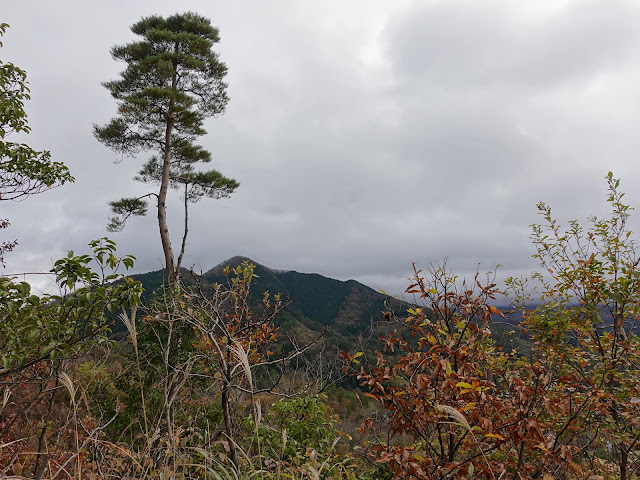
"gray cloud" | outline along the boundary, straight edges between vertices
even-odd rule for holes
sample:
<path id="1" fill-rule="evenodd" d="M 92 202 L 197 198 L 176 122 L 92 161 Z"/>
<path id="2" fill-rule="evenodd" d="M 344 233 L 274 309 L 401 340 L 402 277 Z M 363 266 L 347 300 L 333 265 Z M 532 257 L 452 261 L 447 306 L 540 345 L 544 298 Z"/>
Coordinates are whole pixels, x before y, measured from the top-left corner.
<path id="1" fill-rule="evenodd" d="M 180 6 L 210 17 L 221 30 L 220 57 L 229 65 L 229 108 L 224 116 L 209 120 L 202 144 L 213 152 L 214 166 L 242 183 L 232 199 L 194 204 L 186 263 L 205 270 L 234 254 L 248 255 L 268 266 L 316 272 L 343 279 L 356 278 L 374 287 L 399 294 L 414 260 L 424 266 L 447 258 L 450 268 L 466 276 L 502 263 L 502 274 L 524 274 L 534 267 L 528 226 L 537 220 L 535 205 L 540 199 L 551 203 L 561 219 L 606 213 L 604 176 L 609 169 L 621 176 L 632 205 L 640 202 L 630 186 L 639 172 L 637 127 L 640 117 L 639 1 L 510 1 L 297 2 L 290 0 L 233 2 L 189 0 Z M 115 112 L 115 103 L 99 83 L 116 77 L 122 66 L 110 59 L 109 47 L 132 40 L 128 27 L 143 15 L 174 13 L 174 3 L 145 1 L 101 5 L 75 1 L 53 5 L 49 2 L 13 2 L 3 7 L 3 20 L 10 24 L 0 56 L 28 69 L 33 95 L 28 111 L 33 132 L 25 140 L 36 148 L 50 148 L 55 159 L 69 164 L 78 182 L 17 204 L 1 206 L 14 225 L 5 235 L 20 238 L 20 248 L 8 257 L 7 273 L 49 270 L 52 261 L 70 249 L 81 251 L 90 239 L 106 235 L 107 201 L 146 190 L 131 179 L 143 159 L 120 159 L 92 138 L 91 124 L 106 122 Z M 160 268 L 162 255 L 153 214 L 130 224 L 124 232 L 113 236 L 122 251 L 138 256 L 137 272 Z M 177 240 L 182 221 L 176 194 L 170 208 L 170 226 Z M 40 289 L 47 283 L 33 277 Z"/>

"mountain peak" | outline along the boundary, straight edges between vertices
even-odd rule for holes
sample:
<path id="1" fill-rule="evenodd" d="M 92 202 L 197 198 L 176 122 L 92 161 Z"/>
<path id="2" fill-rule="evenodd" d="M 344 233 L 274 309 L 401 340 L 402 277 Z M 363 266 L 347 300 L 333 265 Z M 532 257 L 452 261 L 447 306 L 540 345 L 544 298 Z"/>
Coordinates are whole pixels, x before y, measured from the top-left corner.
<path id="1" fill-rule="evenodd" d="M 238 255 L 236 255 L 219 264 L 218 266 L 224 266 L 228 265 L 233 268 L 234 268 L 241 264 L 245 262 L 251 263 L 256 265 L 260 265 L 257 262 L 246 256 Z"/>
<path id="2" fill-rule="evenodd" d="M 402 302 L 391 299 L 354 280 L 343 281 L 331 278 L 315 273 L 302 273 L 291 270 L 284 271 L 271 269 L 260 264 L 248 257 L 238 255 L 225 260 L 197 279 L 202 288 L 215 284 L 226 284 L 228 280 L 223 273 L 225 267 L 235 268 L 246 261 L 256 265 L 255 275 L 251 285 L 251 302 L 262 302 L 265 292 L 282 295 L 285 307 L 278 319 L 278 325 L 286 331 L 298 330 L 308 336 L 320 332 L 327 326 L 331 326 L 335 335 L 335 341 L 356 344 L 355 337 L 361 334 L 375 322 L 388 307 L 387 301 L 398 311 L 406 310 Z M 146 281 L 145 291 L 152 292 L 162 284 L 162 272 L 152 272 L 138 277 Z"/>
<path id="3" fill-rule="evenodd" d="M 221 274 L 224 268 L 228 266 L 233 269 L 245 262 L 250 263 L 259 267 L 265 268 L 269 270 L 268 267 L 266 267 L 248 257 L 240 255 L 236 255 L 220 263 L 205 273 L 204 276 L 207 276 Z"/>

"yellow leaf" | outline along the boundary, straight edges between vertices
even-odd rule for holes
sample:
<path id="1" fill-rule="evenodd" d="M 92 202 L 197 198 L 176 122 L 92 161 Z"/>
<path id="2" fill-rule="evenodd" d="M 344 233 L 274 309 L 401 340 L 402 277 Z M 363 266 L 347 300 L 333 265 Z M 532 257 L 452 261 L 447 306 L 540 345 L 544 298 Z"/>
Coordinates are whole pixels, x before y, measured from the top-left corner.
<path id="1" fill-rule="evenodd" d="M 467 389 L 473 389 L 473 387 L 471 384 L 464 382 L 458 382 L 457 384 L 456 382 L 456 387 L 461 387 Z"/>
<path id="2" fill-rule="evenodd" d="M 485 434 L 485 437 L 491 438 L 495 438 L 500 440 L 504 440 L 504 437 L 498 434 L 488 433 L 490 434 Z"/>
<path id="3" fill-rule="evenodd" d="M 447 360 L 445 360 L 445 370 L 446 376 L 447 376 L 451 375 L 452 371 L 451 363 Z"/>
<path id="4" fill-rule="evenodd" d="M 463 411 L 466 412 L 473 409 L 476 405 L 476 402 L 470 402 L 463 407 Z"/>

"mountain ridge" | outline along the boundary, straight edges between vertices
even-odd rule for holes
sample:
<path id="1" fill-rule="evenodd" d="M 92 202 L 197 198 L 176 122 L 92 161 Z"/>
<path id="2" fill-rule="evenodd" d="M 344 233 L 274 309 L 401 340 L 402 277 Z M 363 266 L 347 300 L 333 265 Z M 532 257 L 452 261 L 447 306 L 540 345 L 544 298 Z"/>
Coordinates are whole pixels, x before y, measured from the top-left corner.
<path id="1" fill-rule="evenodd" d="M 233 269 L 245 262 L 254 265 L 255 276 L 251 288 L 251 296 L 256 303 L 261 300 L 266 290 L 271 294 L 281 293 L 286 305 L 276 318 L 276 324 L 282 329 L 310 337 L 312 332 L 319 333 L 329 328 L 326 338 L 332 343 L 336 343 L 340 349 L 347 349 L 356 345 L 361 337 L 367 335 L 368 330 L 384 318 L 382 313 L 390 307 L 396 311 L 405 310 L 408 304 L 377 291 L 370 287 L 352 279 L 342 281 L 315 273 L 305 273 L 292 270 L 280 270 L 272 269 L 244 255 L 236 255 L 218 264 L 200 275 L 190 271 L 184 270 L 183 278 L 198 285 L 205 291 L 210 285 L 226 283 L 228 279 L 223 272 L 226 265 Z M 130 276 L 142 282 L 145 289 L 145 300 L 150 299 L 153 291 L 157 290 L 163 286 L 164 269 Z"/>

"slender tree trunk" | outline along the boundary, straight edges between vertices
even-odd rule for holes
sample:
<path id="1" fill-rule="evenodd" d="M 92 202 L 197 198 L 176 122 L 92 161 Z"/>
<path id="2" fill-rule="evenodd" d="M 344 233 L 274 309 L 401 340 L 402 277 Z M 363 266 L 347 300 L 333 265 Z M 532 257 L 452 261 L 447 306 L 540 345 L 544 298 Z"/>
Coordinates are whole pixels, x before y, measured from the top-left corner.
<path id="1" fill-rule="evenodd" d="M 45 421 L 40 433 L 38 443 L 38 449 L 36 455 L 36 461 L 34 467 L 34 479 L 39 480 L 43 477 L 51 455 L 46 450 L 46 445 L 47 421 Z M 55 386 L 51 391 L 47 412 L 50 418 L 52 411 L 57 389 L 59 385 L 59 376 L 56 368 Z M 41 390 L 45 386 L 41 384 L 40 386 Z"/>
<path id="2" fill-rule="evenodd" d="M 233 431 L 230 407 L 230 400 L 231 388 L 225 378 L 221 394 L 221 401 L 222 405 L 224 426 L 226 438 L 229 448 L 230 457 L 234 467 L 238 467 L 238 460 L 236 448 L 233 436 Z"/>
<path id="3" fill-rule="evenodd" d="M 172 412 L 171 390 L 174 386 L 172 380 L 172 376 L 170 370 L 170 352 L 173 334 L 173 329 L 174 323 L 171 318 L 168 323 L 168 332 L 167 341 L 164 352 L 164 401 L 165 417 L 167 424 L 167 433 L 169 445 L 172 454 L 171 459 L 174 468 L 172 478 L 175 478 L 176 470 L 176 447 L 174 427 Z"/>
<path id="4" fill-rule="evenodd" d="M 166 215 L 166 200 L 169 186 L 172 137 L 173 126 L 175 119 L 175 114 L 173 110 L 174 100 L 170 100 L 165 132 L 165 141 L 161 182 L 158 197 L 158 221 L 160 234 L 165 260 L 165 264 L 170 288 L 176 287 L 178 283 L 178 275 L 174 263 L 174 257 L 169 232 Z M 174 72 L 172 82 L 172 88 L 175 89 L 177 82 L 177 73 L 174 65 Z"/>
<path id="5" fill-rule="evenodd" d="M 185 251 L 188 233 L 188 185 L 189 184 L 185 183 L 184 200 L 184 229 L 182 243 L 176 266 L 176 271 L 179 273 L 181 267 L 182 261 Z"/>
<path id="6" fill-rule="evenodd" d="M 628 461 L 629 457 L 628 453 L 626 449 L 626 446 L 622 441 L 618 446 L 621 456 L 619 464 L 620 468 L 620 480 L 627 480 L 628 476 Z"/>
<path id="7" fill-rule="evenodd" d="M 231 377 L 232 373 L 231 362 L 231 338 L 227 337 L 227 344 L 225 349 L 226 361 L 224 365 L 223 380 L 221 395 L 221 401 L 223 413 L 223 418 L 230 456 L 234 467 L 238 467 L 238 459 L 236 447 L 233 435 L 233 421 L 231 415 Z"/>

